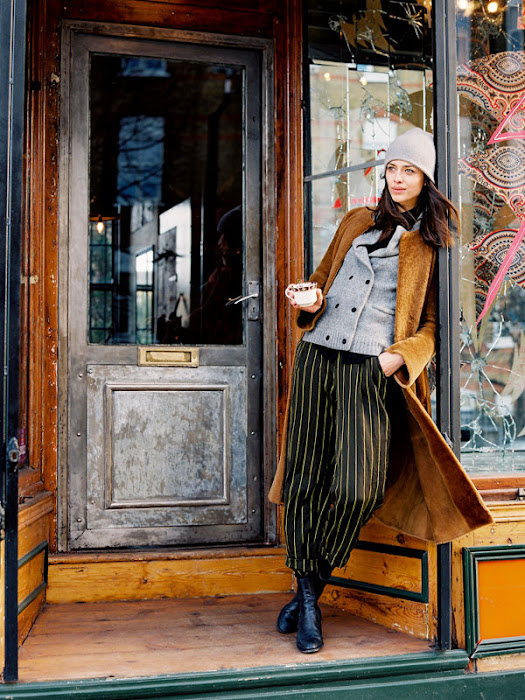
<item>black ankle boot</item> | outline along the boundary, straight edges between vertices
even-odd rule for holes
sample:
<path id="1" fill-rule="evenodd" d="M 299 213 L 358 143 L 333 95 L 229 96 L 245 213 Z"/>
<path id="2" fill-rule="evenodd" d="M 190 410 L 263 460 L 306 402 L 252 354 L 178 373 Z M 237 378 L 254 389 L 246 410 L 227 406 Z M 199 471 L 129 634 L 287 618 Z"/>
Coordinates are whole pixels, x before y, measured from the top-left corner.
<path id="1" fill-rule="evenodd" d="M 321 611 L 317 603 L 317 595 L 313 577 L 298 578 L 298 587 L 299 611 L 297 631 L 297 648 L 303 653 L 314 653 L 322 649 L 323 643 L 321 621 Z"/>
<path id="2" fill-rule="evenodd" d="M 297 593 L 294 598 L 281 609 L 277 621 L 277 630 L 283 634 L 287 634 L 295 632 L 297 629 L 300 605 L 299 602 L 299 596 Z M 327 581 L 323 581 L 317 575 L 312 575 L 312 579 L 314 583 L 316 597 L 319 599 L 326 585 Z"/>

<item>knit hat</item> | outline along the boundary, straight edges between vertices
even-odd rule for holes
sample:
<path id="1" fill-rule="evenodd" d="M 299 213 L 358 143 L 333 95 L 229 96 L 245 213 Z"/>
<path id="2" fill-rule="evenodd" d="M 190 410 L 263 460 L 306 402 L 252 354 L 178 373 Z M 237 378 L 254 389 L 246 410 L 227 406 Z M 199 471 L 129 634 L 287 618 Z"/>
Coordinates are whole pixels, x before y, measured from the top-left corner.
<path id="1" fill-rule="evenodd" d="M 391 160 L 403 160 L 417 167 L 424 173 L 434 182 L 434 172 L 436 156 L 434 144 L 432 135 L 419 128 L 414 127 L 398 137 L 391 143 L 386 152 L 385 157 L 385 167 Z"/>

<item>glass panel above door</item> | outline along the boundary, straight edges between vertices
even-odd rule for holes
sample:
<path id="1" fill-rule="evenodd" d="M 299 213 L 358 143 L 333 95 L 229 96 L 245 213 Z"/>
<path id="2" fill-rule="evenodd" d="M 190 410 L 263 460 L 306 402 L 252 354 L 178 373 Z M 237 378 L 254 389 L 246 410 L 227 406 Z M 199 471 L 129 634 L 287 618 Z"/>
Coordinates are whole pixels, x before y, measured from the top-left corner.
<path id="1" fill-rule="evenodd" d="M 348 210 L 359 206 L 376 204 L 383 188 L 382 156 L 388 145 L 395 137 L 415 126 L 432 132 L 432 47 L 431 2 L 427 0 L 418 3 L 389 0 L 308 0 L 308 49 L 310 90 L 309 108 L 310 150 L 306 159 L 306 200 L 310 210 L 307 225 L 311 270 L 318 264 L 343 216 Z"/>
<path id="2" fill-rule="evenodd" d="M 457 72 L 459 139 L 459 181 L 461 224 L 460 259 L 460 303 L 461 419 L 462 463 L 472 472 L 525 472 L 525 94 L 524 5 L 522 0 L 497 0 L 482 3 L 477 0 L 457 0 Z"/>
<path id="3" fill-rule="evenodd" d="M 245 128 L 243 112 L 244 67 L 193 61 L 92 54 L 90 61 L 90 130 L 89 303 L 88 342 L 98 344 L 147 344 L 238 345 L 243 343 L 243 304 L 228 304 L 229 300 L 243 296 L 245 257 L 243 199 L 244 184 Z"/>

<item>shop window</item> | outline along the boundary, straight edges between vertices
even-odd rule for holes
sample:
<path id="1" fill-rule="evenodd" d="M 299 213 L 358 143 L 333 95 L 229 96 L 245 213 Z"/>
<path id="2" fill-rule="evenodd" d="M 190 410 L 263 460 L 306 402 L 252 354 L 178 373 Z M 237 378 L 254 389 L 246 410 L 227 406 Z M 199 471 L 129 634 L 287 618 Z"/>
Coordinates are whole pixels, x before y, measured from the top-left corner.
<path id="1" fill-rule="evenodd" d="M 384 186 L 382 154 L 395 137 L 415 126 L 432 133 L 433 125 L 431 4 L 428 0 L 419 3 L 382 0 L 368 0 L 364 3 L 356 0 L 339 1 L 309 0 L 307 4 L 308 32 L 307 79 L 309 83 L 309 113 L 306 126 L 310 147 L 306 155 L 307 244 L 310 270 L 319 263 L 342 217 L 351 208 L 376 204 Z"/>
<path id="2" fill-rule="evenodd" d="M 457 0 L 457 64 L 459 163 L 459 203 L 461 215 L 460 264 L 460 358 L 462 463 L 473 472 L 525 472 L 525 87 L 524 17 L 522 0 L 496 0 L 487 3 L 474 0 Z"/>

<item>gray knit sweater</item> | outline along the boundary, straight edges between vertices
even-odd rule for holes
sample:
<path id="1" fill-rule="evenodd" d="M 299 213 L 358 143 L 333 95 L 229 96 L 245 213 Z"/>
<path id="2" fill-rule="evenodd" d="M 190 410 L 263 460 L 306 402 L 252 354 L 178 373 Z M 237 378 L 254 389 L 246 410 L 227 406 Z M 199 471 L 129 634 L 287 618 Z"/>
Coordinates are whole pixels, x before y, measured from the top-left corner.
<path id="1" fill-rule="evenodd" d="M 373 356 L 377 356 L 394 342 L 394 329 L 399 252 L 399 240 L 406 229 L 399 225 L 394 232 L 387 246 L 373 251 L 369 254 L 367 246 L 377 242 L 382 233 L 376 229 L 363 234 L 355 239 L 326 297 L 326 309 L 317 322 L 314 329 L 305 333 L 302 339 L 326 347 Z"/>

